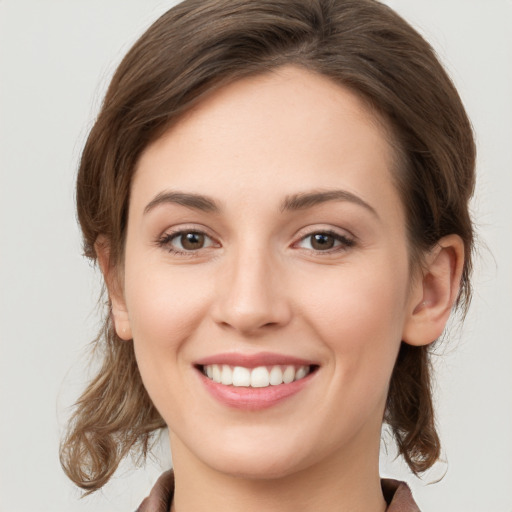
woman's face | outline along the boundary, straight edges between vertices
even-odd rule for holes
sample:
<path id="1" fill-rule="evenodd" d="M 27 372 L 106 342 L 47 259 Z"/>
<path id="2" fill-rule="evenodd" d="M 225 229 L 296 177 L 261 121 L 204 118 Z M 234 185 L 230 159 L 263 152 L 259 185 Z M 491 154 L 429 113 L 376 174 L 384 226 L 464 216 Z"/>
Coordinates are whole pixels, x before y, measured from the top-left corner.
<path id="1" fill-rule="evenodd" d="M 140 372 L 149 395 L 169 427 L 173 455 L 225 473 L 257 477 L 282 476 L 322 463 L 350 463 L 377 455 L 388 384 L 404 330 L 413 309 L 404 213 L 392 180 L 392 152 L 383 128 L 356 95 L 323 77 L 291 66 L 268 74 L 241 80 L 211 94 L 142 153 L 132 185 L 124 266 L 123 296 L 113 302 L 118 335 L 133 340 Z"/>

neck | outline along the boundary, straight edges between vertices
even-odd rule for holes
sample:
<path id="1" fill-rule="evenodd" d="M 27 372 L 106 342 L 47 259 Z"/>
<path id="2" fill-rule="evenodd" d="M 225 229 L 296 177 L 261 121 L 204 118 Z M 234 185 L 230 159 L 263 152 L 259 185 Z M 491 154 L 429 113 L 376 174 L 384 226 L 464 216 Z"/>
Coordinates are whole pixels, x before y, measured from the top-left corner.
<path id="1" fill-rule="evenodd" d="M 282 477 L 269 479 L 239 477 L 217 471 L 193 457 L 184 445 L 173 439 L 172 446 L 175 476 L 175 492 L 171 512 L 226 510 L 234 512 L 311 512 L 321 510 L 325 512 L 385 512 L 386 506 L 381 489 L 378 471 L 378 445 L 368 457 L 355 457 L 345 449 L 342 453 L 333 453 L 329 459 Z M 352 464 L 343 463 L 350 460 Z"/>

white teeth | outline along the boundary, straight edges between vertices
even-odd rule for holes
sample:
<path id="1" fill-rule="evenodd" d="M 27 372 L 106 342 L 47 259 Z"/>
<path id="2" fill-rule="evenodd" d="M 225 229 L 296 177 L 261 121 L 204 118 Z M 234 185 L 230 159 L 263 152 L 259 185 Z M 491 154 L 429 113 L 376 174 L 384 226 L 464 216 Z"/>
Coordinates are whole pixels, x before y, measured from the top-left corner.
<path id="1" fill-rule="evenodd" d="M 286 383 L 292 383 L 295 378 L 295 368 L 292 366 L 287 366 L 284 371 L 283 374 L 283 382 Z"/>
<path id="2" fill-rule="evenodd" d="M 278 385 L 283 383 L 283 373 L 281 367 L 277 366 L 273 366 L 271 370 L 269 376 L 269 381 L 271 385 Z"/>
<path id="3" fill-rule="evenodd" d="M 304 378 L 306 375 L 307 370 L 306 367 L 299 367 L 296 372 L 295 375 L 294 380 L 298 380 Z"/>
<path id="4" fill-rule="evenodd" d="M 238 366 L 233 368 L 233 386 L 240 387 L 244 386 L 245 387 L 249 387 L 251 383 L 251 371 L 247 368 Z"/>
<path id="5" fill-rule="evenodd" d="M 233 381 L 233 372 L 230 366 L 226 365 L 222 365 L 221 382 L 222 384 L 227 385 L 231 385 Z"/>
<path id="6" fill-rule="evenodd" d="M 269 373 L 266 367 L 256 367 L 251 372 L 251 387 L 268 387 L 270 383 L 269 382 Z"/>
<path id="7" fill-rule="evenodd" d="M 239 366 L 219 365 L 218 364 L 203 366 L 203 373 L 210 379 L 217 383 L 239 387 L 247 387 L 260 388 L 290 383 L 303 378 L 309 374 L 310 370 L 310 366 L 302 366 L 296 367 L 292 365 L 283 366 L 277 365 L 269 367 L 262 366 L 251 369 Z"/>
<path id="8" fill-rule="evenodd" d="M 220 383 L 221 383 L 222 378 L 221 374 L 221 370 L 219 366 L 217 365 L 213 365 L 212 374 L 212 378 L 215 382 Z"/>

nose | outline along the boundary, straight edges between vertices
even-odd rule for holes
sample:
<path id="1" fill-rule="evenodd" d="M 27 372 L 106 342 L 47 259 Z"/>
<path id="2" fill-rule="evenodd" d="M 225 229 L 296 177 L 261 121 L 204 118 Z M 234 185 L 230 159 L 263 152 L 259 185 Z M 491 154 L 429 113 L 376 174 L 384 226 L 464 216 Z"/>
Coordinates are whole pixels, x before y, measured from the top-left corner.
<path id="1" fill-rule="evenodd" d="M 282 270 L 275 260 L 263 250 L 257 251 L 246 250 L 238 251 L 237 255 L 225 261 L 225 272 L 222 272 L 221 281 L 218 285 L 218 291 L 213 308 L 213 314 L 215 322 L 225 328 L 230 328 L 246 335 L 255 335 L 269 330 L 284 326 L 291 320 L 291 306 L 287 296 L 287 291 Z"/>

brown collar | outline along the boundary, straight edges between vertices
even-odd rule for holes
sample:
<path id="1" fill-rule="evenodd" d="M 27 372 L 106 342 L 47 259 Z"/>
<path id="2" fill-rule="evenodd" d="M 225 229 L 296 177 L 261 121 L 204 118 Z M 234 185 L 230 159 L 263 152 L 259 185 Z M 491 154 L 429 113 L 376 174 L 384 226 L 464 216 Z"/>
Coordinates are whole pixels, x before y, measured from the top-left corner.
<path id="1" fill-rule="evenodd" d="M 381 485 L 385 499 L 388 504 L 387 512 L 420 512 L 420 510 L 413 499 L 411 491 L 407 484 L 398 480 L 388 479 L 381 479 Z"/>
<path id="2" fill-rule="evenodd" d="M 136 512 L 169 512 L 173 496 L 174 488 L 174 475 L 172 469 L 161 475 L 149 495 L 140 505 Z M 406 483 L 390 479 L 382 479 L 381 483 L 384 496 L 388 505 L 386 512 L 421 512 L 415 503 L 410 490 Z"/>

